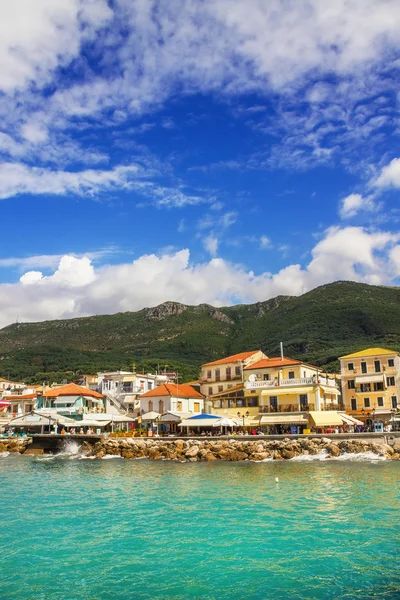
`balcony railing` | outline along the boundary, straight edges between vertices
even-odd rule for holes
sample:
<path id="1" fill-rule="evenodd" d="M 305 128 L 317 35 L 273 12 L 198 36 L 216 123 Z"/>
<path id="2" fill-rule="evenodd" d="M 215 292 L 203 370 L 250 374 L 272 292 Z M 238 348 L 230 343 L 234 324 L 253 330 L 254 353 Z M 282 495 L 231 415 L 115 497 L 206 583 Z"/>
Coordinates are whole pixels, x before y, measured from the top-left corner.
<path id="1" fill-rule="evenodd" d="M 334 379 L 328 379 L 324 377 L 307 377 L 305 378 L 301 378 L 265 380 L 252 382 L 248 380 L 245 384 L 245 389 L 268 389 L 276 387 L 302 386 L 303 385 L 315 385 L 320 384 L 333 387 L 336 387 L 336 383 Z"/>
<path id="2" fill-rule="evenodd" d="M 259 406 L 259 413 L 276 413 L 299 412 L 304 412 L 311 411 L 315 410 L 315 404 L 308 404 L 308 406 L 303 405 L 299 406 L 298 404 L 294 405 L 290 405 L 284 404 L 286 405 L 279 405 L 275 407 L 269 406 Z"/>

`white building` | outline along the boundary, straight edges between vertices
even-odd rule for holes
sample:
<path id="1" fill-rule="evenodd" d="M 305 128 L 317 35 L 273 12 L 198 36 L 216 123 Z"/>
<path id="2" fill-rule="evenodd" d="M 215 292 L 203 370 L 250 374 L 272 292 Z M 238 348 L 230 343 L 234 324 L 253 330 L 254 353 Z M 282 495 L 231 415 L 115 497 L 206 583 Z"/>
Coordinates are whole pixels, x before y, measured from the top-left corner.
<path id="1" fill-rule="evenodd" d="M 201 413 L 204 409 L 204 396 L 198 392 L 188 384 L 174 384 L 165 384 L 157 387 L 141 395 L 139 399 L 140 405 L 140 413 L 156 412 L 162 414 L 166 412 L 181 413 Z"/>

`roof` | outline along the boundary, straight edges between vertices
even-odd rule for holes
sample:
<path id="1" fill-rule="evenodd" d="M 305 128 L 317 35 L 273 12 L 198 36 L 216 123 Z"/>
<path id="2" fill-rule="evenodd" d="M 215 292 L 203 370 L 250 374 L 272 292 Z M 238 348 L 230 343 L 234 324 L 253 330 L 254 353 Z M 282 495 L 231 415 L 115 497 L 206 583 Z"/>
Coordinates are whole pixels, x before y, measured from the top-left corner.
<path id="1" fill-rule="evenodd" d="M 37 394 L 35 393 L 31 393 L 33 394 L 17 395 L 8 395 L 3 398 L 6 398 L 8 400 L 32 400 L 37 398 Z"/>
<path id="2" fill-rule="evenodd" d="M 61 396 L 88 396 L 96 398 L 103 398 L 104 396 L 98 392 L 82 386 L 72 383 L 47 391 L 44 395 L 47 398 L 53 398 Z"/>
<path id="3" fill-rule="evenodd" d="M 249 370 L 262 368 L 275 367 L 277 368 L 287 366 L 303 364 L 302 361 L 296 359 L 276 357 L 277 358 L 269 358 L 263 359 L 251 365 L 247 366 L 244 370 Z"/>
<path id="4" fill-rule="evenodd" d="M 238 392 L 236 391 L 244 390 L 244 384 L 242 383 L 236 385 L 226 389 L 221 392 L 218 392 L 214 394 L 212 394 L 212 398 L 228 395 L 231 393 Z"/>
<path id="5" fill-rule="evenodd" d="M 245 360 L 260 351 L 258 350 L 254 350 L 256 351 L 252 351 L 244 352 L 232 355 L 225 358 L 219 359 L 215 361 L 209 362 L 202 365 L 204 367 L 213 365 L 233 363 L 235 362 L 239 362 Z"/>
<path id="6" fill-rule="evenodd" d="M 140 398 L 154 397 L 163 396 L 171 396 L 179 398 L 195 398 L 202 399 L 205 397 L 188 384 L 163 384 L 163 385 L 156 387 L 141 395 Z"/>
<path id="7" fill-rule="evenodd" d="M 398 352 L 394 350 L 391 350 L 383 348 L 375 347 L 371 347 L 373 348 L 368 348 L 357 352 L 340 357 L 340 359 L 347 359 L 354 358 L 375 356 L 388 355 L 398 354 Z"/>

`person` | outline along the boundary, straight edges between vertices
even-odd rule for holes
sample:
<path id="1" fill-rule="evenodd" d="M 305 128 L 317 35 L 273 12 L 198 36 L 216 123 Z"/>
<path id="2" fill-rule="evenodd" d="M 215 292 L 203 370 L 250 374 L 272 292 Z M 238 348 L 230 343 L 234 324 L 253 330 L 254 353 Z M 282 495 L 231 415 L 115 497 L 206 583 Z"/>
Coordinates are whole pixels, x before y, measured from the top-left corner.
<path id="1" fill-rule="evenodd" d="M 61 434 L 61 435 L 65 435 L 66 433 L 65 429 L 63 428 L 62 427 Z"/>
<path id="2" fill-rule="evenodd" d="M 79 434 L 82 435 L 84 434 L 84 431 L 82 427 L 81 427 L 79 431 Z"/>
<path id="3" fill-rule="evenodd" d="M 73 435 L 75 434 L 75 429 L 76 428 L 72 427 L 70 429 L 70 434 Z"/>

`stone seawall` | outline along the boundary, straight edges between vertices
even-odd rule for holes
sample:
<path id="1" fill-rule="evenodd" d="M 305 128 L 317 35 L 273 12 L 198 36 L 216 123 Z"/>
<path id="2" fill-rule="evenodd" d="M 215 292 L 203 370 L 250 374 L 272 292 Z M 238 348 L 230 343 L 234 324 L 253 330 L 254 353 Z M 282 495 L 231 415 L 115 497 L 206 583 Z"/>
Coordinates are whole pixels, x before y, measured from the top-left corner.
<path id="1" fill-rule="evenodd" d="M 118 455 L 128 459 L 146 458 L 156 460 L 164 459 L 193 462 L 200 461 L 212 461 L 216 460 L 241 461 L 245 460 L 260 461 L 267 459 L 280 460 L 290 459 L 302 455 L 313 455 L 325 453 L 327 457 L 337 457 L 343 454 L 357 454 L 369 452 L 392 459 L 400 459 L 400 440 L 396 440 L 393 447 L 387 444 L 354 439 L 342 440 L 334 440 L 322 437 L 292 440 L 288 438 L 279 441 L 258 439 L 253 441 L 245 441 L 236 439 L 226 440 L 211 440 L 175 439 L 177 440 L 128 438 L 106 439 L 98 442 L 93 446 L 83 442 L 81 450 L 84 455 L 99 458 L 109 455 Z"/>
<path id="2" fill-rule="evenodd" d="M 0 439 L 0 452 L 5 452 L 18 453 L 23 454 L 27 449 L 31 443 L 33 439 L 26 437 L 22 437 L 20 438 L 9 438 Z"/>

